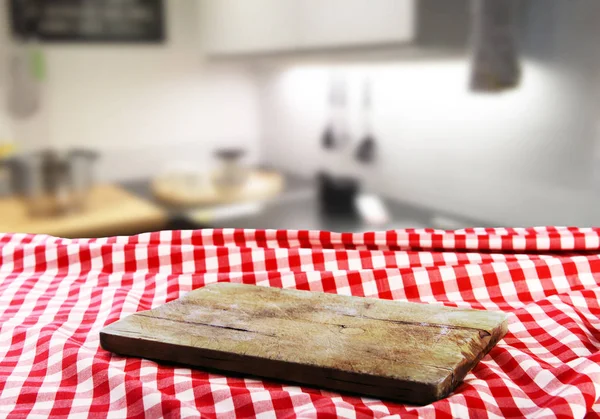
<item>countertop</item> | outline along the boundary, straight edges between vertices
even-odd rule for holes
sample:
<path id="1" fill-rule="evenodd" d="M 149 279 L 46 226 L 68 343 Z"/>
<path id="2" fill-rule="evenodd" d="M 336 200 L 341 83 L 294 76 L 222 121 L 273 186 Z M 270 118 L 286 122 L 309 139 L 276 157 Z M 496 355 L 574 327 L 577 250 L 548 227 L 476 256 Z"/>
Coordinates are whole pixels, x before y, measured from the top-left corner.
<path id="1" fill-rule="evenodd" d="M 20 199 L 16 197 L 7 197 L 0 199 L 0 232 L 44 234 L 68 238 L 99 237 L 134 234 L 145 231 L 162 229 L 167 227 L 169 219 L 168 213 L 159 206 L 154 204 L 112 184 L 98 185 L 90 191 L 85 211 L 70 213 L 54 216 L 32 216 L 26 204 Z"/>
<path id="2" fill-rule="evenodd" d="M 112 230 L 94 229 L 93 233 L 88 230 L 90 214 L 84 214 L 66 219 L 71 227 L 68 233 L 55 229 L 54 221 L 50 224 L 53 228 L 45 227 L 25 228 L 21 225 L 4 225 L 3 231 L 29 230 L 60 235 L 91 237 L 118 234 L 134 234 L 162 229 L 233 228 L 268 229 L 321 230 L 340 232 L 356 232 L 389 230 L 407 228 L 425 228 L 454 229 L 477 226 L 486 227 L 491 225 L 480 220 L 472 220 L 396 200 L 382 198 L 390 216 L 389 222 L 382 224 L 370 224 L 357 216 L 326 215 L 321 212 L 317 192 L 316 181 L 285 173 L 285 180 L 283 192 L 273 199 L 249 205 L 243 203 L 242 207 L 251 207 L 249 212 L 245 208 L 229 209 L 240 205 L 235 204 L 221 207 L 227 215 L 214 216 L 215 207 L 205 207 L 186 209 L 166 204 L 156 199 L 152 193 L 151 182 L 148 178 L 123 182 L 118 185 L 147 207 L 151 207 L 157 215 L 156 220 L 143 224 L 138 223 L 136 227 L 120 228 L 123 216 L 118 208 L 114 208 L 119 221 Z M 6 221 L 15 224 L 18 220 L 4 210 Z M 138 210 L 134 210 L 136 220 L 145 216 Z"/>
<path id="3" fill-rule="evenodd" d="M 207 208 L 198 208 L 193 210 L 170 206 L 156 200 L 152 194 L 149 180 L 143 179 L 135 181 L 123 182 L 121 186 L 140 197 L 160 206 L 169 214 L 171 221 L 168 228 L 174 229 L 219 228 L 284 229 L 323 230 L 342 232 L 355 232 L 409 228 L 432 228 L 451 229 L 477 226 L 482 227 L 488 226 L 487 223 L 476 220 L 471 220 L 390 199 L 382 199 L 390 215 L 390 220 L 387 224 L 372 225 L 356 216 L 333 216 L 322 214 L 317 196 L 317 184 L 312 180 L 286 174 L 284 190 L 278 197 L 255 205 L 254 210 L 249 213 L 226 217 L 202 217 L 203 222 L 190 215 L 197 211 L 206 212 Z"/>

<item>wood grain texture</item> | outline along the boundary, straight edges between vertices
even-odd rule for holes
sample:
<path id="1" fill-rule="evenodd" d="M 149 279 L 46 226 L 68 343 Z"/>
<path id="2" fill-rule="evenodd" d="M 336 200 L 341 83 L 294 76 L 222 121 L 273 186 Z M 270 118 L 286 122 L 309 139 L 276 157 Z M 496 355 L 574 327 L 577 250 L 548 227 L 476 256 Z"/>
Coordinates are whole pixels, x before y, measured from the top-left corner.
<path id="1" fill-rule="evenodd" d="M 24 203 L 18 198 L 0 199 L 0 232 L 44 234 L 68 238 L 109 236 L 107 235 L 135 233 L 145 229 L 152 230 L 159 230 L 165 226 L 168 220 L 166 212 L 151 203 L 137 197 L 114 185 L 97 185 L 90 193 L 86 209 L 81 212 L 77 213 L 51 217 L 34 217 L 30 216 Z"/>
<path id="2" fill-rule="evenodd" d="M 506 316 L 502 313 L 443 307 L 438 305 L 410 303 L 236 284 L 213 284 L 191 292 L 182 298 L 151 310 L 134 314 L 104 328 L 100 335 L 102 348 L 119 354 L 179 363 L 197 367 L 253 375 L 417 404 L 426 404 L 447 396 L 473 367 L 507 332 Z"/>

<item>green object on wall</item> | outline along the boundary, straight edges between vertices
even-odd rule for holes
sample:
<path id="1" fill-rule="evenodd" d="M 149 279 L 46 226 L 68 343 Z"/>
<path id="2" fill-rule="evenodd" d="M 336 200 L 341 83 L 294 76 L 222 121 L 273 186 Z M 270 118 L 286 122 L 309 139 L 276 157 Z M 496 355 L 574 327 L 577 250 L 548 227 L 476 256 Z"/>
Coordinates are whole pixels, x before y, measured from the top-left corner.
<path id="1" fill-rule="evenodd" d="M 30 69 L 33 77 L 40 82 L 44 80 L 46 76 L 46 66 L 45 57 L 43 52 L 40 48 L 35 48 L 30 51 Z"/>

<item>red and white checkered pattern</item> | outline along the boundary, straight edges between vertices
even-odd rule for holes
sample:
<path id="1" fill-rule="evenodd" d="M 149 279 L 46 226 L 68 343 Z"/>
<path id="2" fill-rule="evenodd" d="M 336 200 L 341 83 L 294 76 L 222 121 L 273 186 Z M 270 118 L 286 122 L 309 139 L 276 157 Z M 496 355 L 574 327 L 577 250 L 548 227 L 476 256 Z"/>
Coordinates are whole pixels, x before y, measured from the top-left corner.
<path id="1" fill-rule="evenodd" d="M 177 417 L 384 417 L 390 415 L 413 417 L 598 417 L 600 392 L 600 229 L 538 228 L 534 229 L 401 230 L 361 234 L 296 231 L 217 230 L 160 232 L 130 237 L 70 240 L 38 235 L 0 235 L 0 417 L 46 416 Z M 508 335 L 479 363 L 450 397 L 422 408 L 262 380 L 229 377 L 114 355 L 99 348 L 99 329 L 136 311 L 151 309 L 196 288 L 219 281 L 252 284 L 511 312 Z"/>

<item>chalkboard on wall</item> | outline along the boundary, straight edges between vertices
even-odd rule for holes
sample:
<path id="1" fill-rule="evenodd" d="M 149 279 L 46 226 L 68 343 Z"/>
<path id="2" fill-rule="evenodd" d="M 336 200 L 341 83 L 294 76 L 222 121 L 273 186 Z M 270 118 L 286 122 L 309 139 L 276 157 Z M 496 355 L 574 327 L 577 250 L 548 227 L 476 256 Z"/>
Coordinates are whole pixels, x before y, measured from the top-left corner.
<path id="1" fill-rule="evenodd" d="M 146 42 L 150 43 L 163 41 L 165 37 L 163 0 L 10 0 L 10 11 L 12 31 L 13 35 L 18 38 L 26 38 L 35 36 L 42 41 L 73 42 Z"/>

